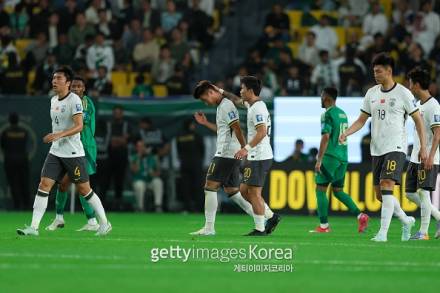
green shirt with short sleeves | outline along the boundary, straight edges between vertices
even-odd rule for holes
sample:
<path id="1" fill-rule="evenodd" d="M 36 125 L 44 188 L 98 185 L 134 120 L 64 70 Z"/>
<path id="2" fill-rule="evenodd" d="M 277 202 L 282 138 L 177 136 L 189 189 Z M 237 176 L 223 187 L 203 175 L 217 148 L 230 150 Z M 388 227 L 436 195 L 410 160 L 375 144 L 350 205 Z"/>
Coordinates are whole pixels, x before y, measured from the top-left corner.
<path id="1" fill-rule="evenodd" d="M 83 128 L 81 132 L 81 141 L 83 145 L 85 152 L 86 158 L 88 162 L 87 168 L 90 176 L 96 172 L 96 162 L 97 150 L 95 138 L 95 108 L 92 99 L 85 95 L 81 98 L 83 106 Z"/>
<path id="2" fill-rule="evenodd" d="M 348 121 L 346 113 L 340 108 L 336 106 L 332 106 L 326 110 L 326 112 L 321 115 L 321 134 L 329 134 L 329 140 L 327 148 L 323 156 L 330 156 L 335 158 L 343 162 L 347 162 L 348 158 L 347 143 L 339 143 L 339 137 L 348 127 Z"/>

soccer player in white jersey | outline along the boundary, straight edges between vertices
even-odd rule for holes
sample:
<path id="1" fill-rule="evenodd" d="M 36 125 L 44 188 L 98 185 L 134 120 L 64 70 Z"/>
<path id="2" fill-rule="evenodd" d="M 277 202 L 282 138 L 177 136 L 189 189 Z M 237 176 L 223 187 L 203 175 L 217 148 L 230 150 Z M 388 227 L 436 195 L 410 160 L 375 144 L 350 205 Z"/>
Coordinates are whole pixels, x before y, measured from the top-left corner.
<path id="1" fill-rule="evenodd" d="M 217 133 L 217 144 L 216 152 L 209 166 L 207 173 L 205 187 L 205 224 L 203 228 L 195 232 L 189 233 L 192 235 L 202 235 L 204 236 L 215 235 L 215 218 L 218 204 L 217 195 L 217 191 L 222 186 L 229 197 L 233 201 L 249 215 L 253 217 L 252 207 L 250 203 L 243 198 L 239 190 L 240 182 L 240 160 L 233 158 L 236 152 L 246 145 L 245 139 L 241 130 L 238 111 L 233 102 L 225 98 L 214 88 L 210 82 L 205 80 L 198 83 L 194 91 L 194 98 L 199 99 L 208 105 L 217 107 L 216 116 L 216 124 L 209 122 L 204 114 L 200 112 L 195 113 L 194 117 L 198 123 Z"/>
<path id="2" fill-rule="evenodd" d="M 55 183 L 60 181 L 64 176 L 67 173 L 71 181 L 75 184 L 78 191 L 85 198 L 95 211 L 100 225 L 96 235 L 100 236 L 108 234 L 111 231 L 112 227 L 106 216 L 103 206 L 99 198 L 90 187 L 89 181 L 89 177 L 86 170 L 86 160 L 83 146 L 80 139 L 80 133 L 83 127 L 83 110 L 81 98 L 69 90 L 73 77 L 73 73 L 71 69 L 67 67 L 62 67 L 54 71 L 52 78 L 52 83 L 53 89 L 56 94 L 51 100 L 50 114 L 52 121 L 52 133 L 47 134 L 43 139 L 44 143 L 52 143 L 51 147 L 42 168 L 41 177 L 34 203 L 31 226 L 16 230 L 19 235 L 28 235 L 39 236 L 39 225 L 47 207 L 49 193 Z"/>
<path id="3" fill-rule="evenodd" d="M 248 108 L 247 117 L 247 133 L 248 143 L 235 154 L 235 158 L 240 159 L 247 159 L 244 166 L 242 183 L 240 187 L 241 194 L 250 202 L 253 208 L 255 227 L 247 236 L 265 236 L 272 233 L 278 224 L 281 218 L 279 215 L 272 212 L 265 202 L 262 196 L 262 191 L 267 174 L 272 164 L 273 154 L 270 142 L 271 122 L 270 115 L 264 102 L 259 97 L 261 89 L 261 81 L 252 76 L 246 76 L 241 78 L 241 87 L 240 94 L 242 98 L 237 97 L 233 94 L 220 89 L 216 88 L 219 92 L 229 98 L 237 105 L 244 105 Z"/>
<path id="4" fill-rule="evenodd" d="M 407 137 L 405 125 L 408 114 L 414 120 L 419 137 L 421 147 L 419 153 L 422 164 L 426 159 L 426 143 L 424 126 L 420 113 L 414 104 L 414 97 L 410 91 L 402 85 L 395 82 L 393 76 L 394 60 L 387 53 L 380 53 L 373 58 L 372 64 L 377 85 L 369 89 L 365 96 L 359 117 L 340 137 L 340 141 L 344 142 L 348 136 L 354 133 L 363 127 L 369 117 L 371 117 L 372 134 L 370 147 L 373 163 L 373 183 L 377 199 L 382 201 L 380 231 L 370 240 L 378 242 L 386 242 L 388 230 L 394 212 L 402 222 L 402 241 L 408 241 L 411 235 L 411 228 L 415 222 L 415 218 L 407 216 L 400 206 L 399 202 L 393 195 L 394 185 L 400 185 L 402 173 L 406 158 L 407 144 Z"/>
<path id="5" fill-rule="evenodd" d="M 437 230 L 435 236 L 437 239 L 440 235 L 440 212 L 431 202 L 431 191 L 435 190 L 437 178 L 439 171 L 439 152 L 438 148 L 440 140 L 440 106 L 436 99 L 432 97 L 428 89 L 430 82 L 430 76 L 429 72 L 419 67 L 415 67 L 408 75 L 410 90 L 418 100 L 417 105 L 423 119 L 426 133 L 426 142 L 428 158 L 424 164 L 420 164 L 418 153 L 420 148 L 419 139 L 416 133 L 414 133 L 414 144 L 409 165 L 408 165 L 406 181 L 406 193 L 407 197 L 421 208 L 421 223 L 420 230 L 409 239 L 413 240 L 429 240 L 428 229 L 429 227 L 431 214 L 437 221 Z"/>

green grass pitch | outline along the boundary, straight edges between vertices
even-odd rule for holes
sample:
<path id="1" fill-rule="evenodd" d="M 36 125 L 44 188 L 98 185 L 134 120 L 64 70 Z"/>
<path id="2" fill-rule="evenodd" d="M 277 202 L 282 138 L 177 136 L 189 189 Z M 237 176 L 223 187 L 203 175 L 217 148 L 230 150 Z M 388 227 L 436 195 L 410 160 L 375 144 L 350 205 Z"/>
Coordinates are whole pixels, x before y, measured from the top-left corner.
<path id="1" fill-rule="evenodd" d="M 315 227 L 318 220 L 314 217 L 284 215 L 279 227 L 270 237 L 252 238 L 240 236 L 253 228 L 253 220 L 245 215 L 217 215 L 216 227 L 217 235 L 213 237 L 193 237 L 187 234 L 200 228 L 204 220 L 203 215 L 157 214 L 108 214 L 113 226 L 112 234 L 99 239 L 91 233 L 74 231 L 84 223 L 85 219 L 81 214 L 65 214 L 66 228 L 52 232 L 44 231 L 53 216 L 53 212 L 49 211 L 42 220 L 39 237 L 17 237 L 15 229 L 30 221 L 32 213 L 0 213 L 0 293 L 15 292 L 194 292 L 365 292 L 437 292 L 440 284 L 440 240 L 400 242 L 400 223 L 393 219 L 388 237 L 388 243 L 374 243 L 369 240 L 378 229 L 379 218 L 371 218 L 369 231 L 361 235 L 356 232 L 357 224 L 353 217 L 330 217 L 333 233 L 325 234 L 312 234 L 307 231 Z M 223 263 L 215 259 L 163 260 L 153 263 L 150 255 L 152 247 L 167 248 L 178 245 L 183 248 L 235 249 L 245 249 L 254 244 L 266 248 L 294 248 L 293 260 L 233 260 Z M 294 272 L 234 272 L 234 266 L 238 264 L 291 264 Z M 434 234 L 435 222 L 431 221 L 430 236 Z"/>

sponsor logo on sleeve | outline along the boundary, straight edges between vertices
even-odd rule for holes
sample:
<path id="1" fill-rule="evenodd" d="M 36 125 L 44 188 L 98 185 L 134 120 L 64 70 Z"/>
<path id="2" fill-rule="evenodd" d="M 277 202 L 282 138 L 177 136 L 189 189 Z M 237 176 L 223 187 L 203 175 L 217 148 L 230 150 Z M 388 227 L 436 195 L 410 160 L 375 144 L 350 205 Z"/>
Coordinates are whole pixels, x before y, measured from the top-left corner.
<path id="1" fill-rule="evenodd" d="M 80 104 L 76 104 L 76 111 L 82 111 L 82 105 Z"/>
<path id="2" fill-rule="evenodd" d="M 258 122 L 262 122 L 263 120 L 263 115 L 261 114 L 257 114 L 256 117 L 256 121 Z"/>
<path id="3" fill-rule="evenodd" d="M 440 122 L 440 115 L 434 115 L 434 122 Z"/>
<path id="4" fill-rule="evenodd" d="M 232 120 L 237 118 L 237 116 L 235 112 L 233 111 L 232 111 L 228 113 L 229 119 Z"/>

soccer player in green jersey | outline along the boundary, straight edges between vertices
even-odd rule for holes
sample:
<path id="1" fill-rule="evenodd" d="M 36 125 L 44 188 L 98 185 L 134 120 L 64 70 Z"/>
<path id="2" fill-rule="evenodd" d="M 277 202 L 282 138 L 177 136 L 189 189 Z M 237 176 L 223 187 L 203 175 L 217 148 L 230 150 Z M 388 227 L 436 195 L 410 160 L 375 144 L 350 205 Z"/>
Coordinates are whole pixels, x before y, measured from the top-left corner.
<path id="1" fill-rule="evenodd" d="M 83 107 L 83 129 L 81 132 L 81 141 L 83 145 L 87 162 L 87 172 L 90 176 L 96 173 L 96 163 L 97 149 L 94 136 L 95 132 L 95 108 L 91 98 L 85 95 L 86 88 L 84 79 L 78 76 L 72 80 L 70 90 L 81 98 Z M 68 195 L 68 189 L 71 183 L 69 177 L 65 175 L 58 188 L 56 198 L 56 217 L 52 223 L 45 230 L 53 231 L 59 228 L 63 228 L 65 223 L 63 215 Z M 94 211 L 92 208 L 83 197 L 79 197 L 82 206 L 88 221 L 83 227 L 76 231 L 97 231 L 99 227 Z"/>
<path id="2" fill-rule="evenodd" d="M 339 136 L 348 126 L 348 121 L 346 113 L 340 108 L 336 106 L 337 89 L 330 87 L 323 89 L 321 96 L 322 107 L 327 110 L 321 115 L 321 131 L 322 137 L 315 167 L 315 172 L 316 192 L 320 225 L 310 232 L 326 233 L 330 231 L 328 220 L 328 208 L 329 202 L 327 196 L 327 188 L 331 184 L 334 196 L 346 206 L 352 214 L 357 215 L 359 233 L 364 232 L 368 225 L 368 215 L 362 213 L 353 201 L 350 196 L 343 191 L 346 170 L 347 170 L 348 155 L 346 142 L 339 144 Z"/>

